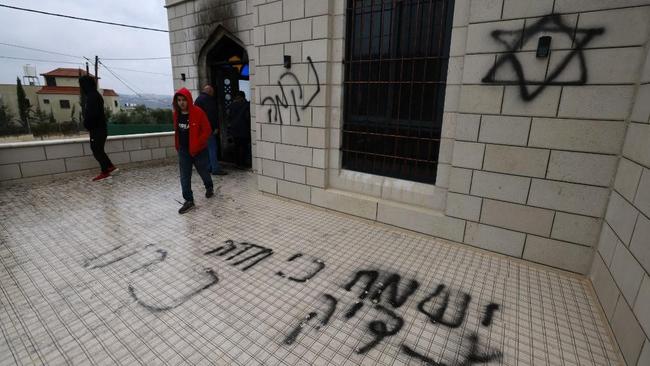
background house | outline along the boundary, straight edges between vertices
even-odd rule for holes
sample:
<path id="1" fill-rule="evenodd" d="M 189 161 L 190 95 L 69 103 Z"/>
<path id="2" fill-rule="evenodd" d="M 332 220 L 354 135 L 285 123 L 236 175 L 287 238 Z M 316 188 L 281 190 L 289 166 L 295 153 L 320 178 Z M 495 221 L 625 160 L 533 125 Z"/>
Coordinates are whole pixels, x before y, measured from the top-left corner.
<path id="1" fill-rule="evenodd" d="M 47 73 L 41 74 L 45 80 L 45 85 L 36 92 L 38 96 L 38 104 L 43 112 L 48 113 L 52 112 L 55 118 L 58 122 L 69 121 L 74 117 L 78 122 L 81 109 L 79 98 L 80 94 L 78 82 L 79 76 L 87 74 L 83 69 L 58 68 Z M 99 90 L 103 97 L 105 108 L 117 113 L 120 109 L 118 98 L 118 94 L 112 89 L 100 89 Z"/>

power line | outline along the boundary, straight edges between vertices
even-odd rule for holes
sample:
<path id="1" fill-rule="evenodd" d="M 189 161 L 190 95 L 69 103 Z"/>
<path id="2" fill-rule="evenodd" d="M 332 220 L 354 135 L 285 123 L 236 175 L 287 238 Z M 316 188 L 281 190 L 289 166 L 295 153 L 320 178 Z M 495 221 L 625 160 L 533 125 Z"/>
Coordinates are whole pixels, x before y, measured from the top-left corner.
<path id="1" fill-rule="evenodd" d="M 159 57 L 139 58 L 103 58 L 104 60 L 115 61 L 134 61 L 153 60 L 157 60 L 170 59 L 172 58 L 168 56 L 166 57 Z"/>
<path id="2" fill-rule="evenodd" d="M 130 90 L 136 94 L 137 96 L 141 96 L 140 94 L 125 82 L 115 73 L 108 67 L 100 61 L 99 62 L 100 66 L 101 65 L 118 80 L 123 84 Z"/>
<path id="3" fill-rule="evenodd" d="M 40 52 L 59 55 L 76 58 L 83 59 L 87 58 L 84 56 L 74 55 L 52 51 L 45 50 L 37 48 L 30 47 L 13 44 L 8 43 L 0 42 L 0 45 L 2 45 L 24 49 Z M 156 60 L 169 59 L 172 57 L 160 57 L 138 58 L 105 58 L 101 57 L 105 60 L 114 61 L 133 61 Z"/>
<path id="4" fill-rule="evenodd" d="M 25 61 L 44 62 L 58 64 L 68 64 L 79 65 L 83 66 L 83 62 L 75 62 L 55 60 L 28 58 L 19 57 L 5 56 L 0 55 L 0 59 L 19 60 Z M 114 69 L 132 72 L 148 74 L 164 76 L 171 77 L 171 74 L 161 73 L 141 70 L 137 70 L 117 67 L 111 66 L 112 69 Z"/>
<path id="5" fill-rule="evenodd" d="M 85 57 L 81 56 L 68 54 L 57 52 L 51 51 L 35 48 L 17 45 L 8 43 L 0 42 L 0 45 L 3 45 L 13 47 L 41 52 L 46 53 L 60 55 L 70 57 L 83 59 Z"/>
<path id="6" fill-rule="evenodd" d="M 146 30 L 168 33 L 170 31 L 167 30 L 145 27 L 112 22 L 98 20 L 94 19 L 86 18 L 79 17 L 56 13 L 47 12 L 43 11 L 19 7 L 2 4 L 0 4 L 0 7 L 29 12 L 47 15 L 60 17 L 78 20 L 98 23 L 117 26 L 139 29 Z"/>
<path id="7" fill-rule="evenodd" d="M 81 62 L 71 62 L 67 61 L 49 60 L 40 59 L 26 58 L 17 57 L 5 56 L 0 56 L 0 58 L 4 59 L 19 60 L 28 61 L 43 62 L 56 63 L 71 64 L 80 65 L 83 63 Z"/>
<path id="8" fill-rule="evenodd" d="M 137 70 L 125 68 L 110 66 L 111 68 L 119 70 L 148 74 L 159 75 L 170 77 L 173 76 L 170 74 L 162 73 L 146 71 L 141 70 Z"/>

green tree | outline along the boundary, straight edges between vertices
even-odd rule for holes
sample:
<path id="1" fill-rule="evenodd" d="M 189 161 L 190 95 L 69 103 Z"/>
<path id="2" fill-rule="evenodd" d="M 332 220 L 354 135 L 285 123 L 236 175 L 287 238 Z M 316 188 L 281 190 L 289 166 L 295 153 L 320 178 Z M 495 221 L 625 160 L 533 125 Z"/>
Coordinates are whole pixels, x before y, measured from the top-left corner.
<path id="1" fill-rule="evenodd" d="M 151 118 L 152 116 L 153 123 L 158 124 L 171 124 L 173 123 L 172 116 L 172 111 L 168 109 L 151 109 L 150 112 Z"/>
<path id="2" fill-rule="evenodd" d="M 72 104 L 71 112 L 70 117 L 70 121 L 76 124 L 77 123 L 77 119 L 75 115 L 76 109 L 76 104 Z"/>
<path id="3" fill-rule="evenodd" d="M 17 78 L 17 94 L 19 114 L 21 124 L 27 129 L 27 133 L 31 133 L 31 128 L 29 122 L 30 107 L 30 103 L 26 96 L 24 89 L 20 80 L 20 78 Z"/>
<path id="4" fill-rule="evenodd" d="M 7 106 L 0 100 L 0 123 L 5 124 L 9 124 L 13 121 L 14 117 L 13 115 Z"/>
<path id="5" fill-rule="evenodd" d="M 111 120 L 113 114 L 112 110 L 108 107 L 105 106 L 104 109 L 106 120 L 109 121 Z"/>
<path id="6" fill-rule="evenodd" d="M 31 118 L 31 122 L 40 124 L 42 123 L 46 123 L 48 122 L 48 118 L 47 114 L 40 109 L 41 108 L 37 106 L 36 110 L 33 114 L 33 117 Z"/>

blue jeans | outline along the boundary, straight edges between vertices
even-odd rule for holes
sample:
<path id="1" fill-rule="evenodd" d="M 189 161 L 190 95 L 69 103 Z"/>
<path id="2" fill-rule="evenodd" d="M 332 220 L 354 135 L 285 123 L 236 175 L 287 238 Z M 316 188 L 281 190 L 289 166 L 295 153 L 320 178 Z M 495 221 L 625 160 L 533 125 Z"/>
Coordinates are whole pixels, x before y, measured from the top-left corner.
<path id="1" fill-rule="evenodd" d="M 211 173 L 215 174 L 221 170 L 220 164 L 219 164 L 217 156 L 218 142 L 217 135 L 212 134 L 208 140 L 209 162 L 209 169 Z"/>
<path id="2" fill-rule="evenodd" d="M 193 201 L 193 193 L 191 187 L 192 166 L 194 166 L 202 179 L 206 190 L 210 190 L 213 189 L 213 184 L 209 169 L 209 156 L 207 149 L 205 149 L 195 156 L 193 158 L 189 153 L 189 152 L 181 148 L 178 152 L 180 173 L 180 179 L 183 198 L 187 201 Z"/>

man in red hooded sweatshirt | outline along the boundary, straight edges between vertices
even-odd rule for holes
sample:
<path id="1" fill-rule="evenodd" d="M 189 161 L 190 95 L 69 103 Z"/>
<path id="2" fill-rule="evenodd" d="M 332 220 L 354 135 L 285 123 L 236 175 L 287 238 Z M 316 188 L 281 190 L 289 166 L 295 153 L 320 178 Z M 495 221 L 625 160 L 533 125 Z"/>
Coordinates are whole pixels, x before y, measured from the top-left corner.
<path id="1" fill-rule="evenodd" d="M 178 213 L 183 214 L 195 207 L 191 184 L 192 166 L 193 164 L 202 179 L 206 190 L 206 199 L 214 196 L 213 184 L 209 170 L 209 154 L 207 148 L 208 140 L 213 132 L 210 123 L 204 112 L 193 104 L 191 92 L 185 88 L 181 88 L 175 93 L 173 101 L 174 113 L 175 147 L 178 152 L 182 194 L 185 201 Z"/>

